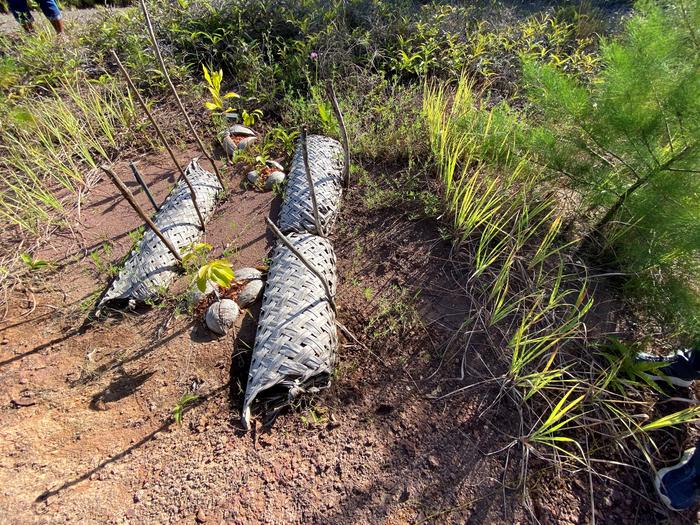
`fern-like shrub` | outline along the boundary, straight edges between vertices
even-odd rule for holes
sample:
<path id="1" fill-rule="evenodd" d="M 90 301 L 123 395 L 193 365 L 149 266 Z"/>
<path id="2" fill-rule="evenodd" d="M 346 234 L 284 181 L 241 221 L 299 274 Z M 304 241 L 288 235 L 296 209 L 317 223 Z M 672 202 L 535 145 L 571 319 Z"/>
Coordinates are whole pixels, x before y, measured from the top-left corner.
<path id="1" fill-rule="evenodd" d="M 637 4 L 637 13 L 627 21 L 624 33 L 619 39 L 605 42 L 601 48 L 602 71 L 586 86 L 550 64 L 525 63 L 525 75 L 530 101 L 540 111 L 541 125 L 529 129 L 529 150 L 540 158 L 583 200 L 583 220 L 589 225 L 581 247 L 589 255 L 612 254 L 622 271 L 631 274 L 626 286 L 632 297 L 683 334 L 698 338 L 700 331 L 700 0 L 674 0 L 667 2 L 644 1 Z"/>

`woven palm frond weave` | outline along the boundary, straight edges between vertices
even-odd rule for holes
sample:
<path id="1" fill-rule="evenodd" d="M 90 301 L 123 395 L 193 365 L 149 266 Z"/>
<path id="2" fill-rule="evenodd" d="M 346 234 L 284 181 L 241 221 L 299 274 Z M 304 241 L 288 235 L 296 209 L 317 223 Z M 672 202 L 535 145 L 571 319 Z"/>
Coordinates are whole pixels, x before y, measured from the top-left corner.
<path id="1" fill-rule="evenodd" d="M 330 138 L 311 134 L 307 139 L 307 148 L 310 170 L 318 206 L 320 223 L 324 232 L 317 232 L 314 218 L 312 202 L 302 154 L 301 144 L 297 147 L 290 170 L 284 203 L 280 212 L 279 221 L 280 230 L 284 233 L 293 231 L 298 233 L 305 232 L 321 235 L 330 233 L 338 213 L 342 191 L 343 151 L 341 144 Z"/>
<path id="2" fill-rule="evenodd" d="M 289 398 L 294 397 L 316 378 L 329 379 L 334 367 L 338 342 L 335 323 L 335 313 L 329 302 L 322 282 L 285 246 L 279 242 L 273 253 L 258 324 L 243 409 L 243 424 L 248 429 L 253 400 L 262 392 L 275 387 L 282 387 L 288 390 Z M 336 258 L 331 244 L 327 239 L 309 234 L 290 233 L 287 237 L 290 242 L 327 280 L 332 294 L 336 293 Z"/>
<path id="3" fill-rule="evenodd" d="M 177 261 L 153 231 L 147 228 L 139 245 L 130 255 L 120 273 L 98 305 L 98 309 L 107 304 L 128 300 L 140 302 L 155 298 L 160 290 L 168 287 L 176 276 Z M 192 201 L 189 189 L 181 178 L 153 219 L 155 224 L 181 254 L 187 248 L 202 235 L 201 225 Z M 185 172 L 195 191 L 198 206 L 205 221 L 211 216 L 215 208 L 216 195 L 222 188 L 215 175 L 203 169 L 195 159 L 186 167 Z"/>

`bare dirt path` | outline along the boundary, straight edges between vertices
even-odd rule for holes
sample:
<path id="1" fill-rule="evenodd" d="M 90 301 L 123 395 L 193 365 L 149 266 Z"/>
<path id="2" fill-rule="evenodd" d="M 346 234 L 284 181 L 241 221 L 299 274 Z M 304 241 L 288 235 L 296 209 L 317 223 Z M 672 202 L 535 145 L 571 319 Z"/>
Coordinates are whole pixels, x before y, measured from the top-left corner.
<path id="1" fill-rule="evenodd" d="M 121 10 L 125 8 L 110 8 L 100 7 L 102 8 L 73 9 L 63 10 L 63 16 L 70 29 L 70 24 L 78 22 L 88 22 L 101 12 L 107 9 L 112 10 Z M 0 33 L 7 33 L 20 32 L 21 28 L 10 14 L 0 14 Z M 33 11 L 33 17 L 41 24 L 47 22 L 40 11 Z"/>

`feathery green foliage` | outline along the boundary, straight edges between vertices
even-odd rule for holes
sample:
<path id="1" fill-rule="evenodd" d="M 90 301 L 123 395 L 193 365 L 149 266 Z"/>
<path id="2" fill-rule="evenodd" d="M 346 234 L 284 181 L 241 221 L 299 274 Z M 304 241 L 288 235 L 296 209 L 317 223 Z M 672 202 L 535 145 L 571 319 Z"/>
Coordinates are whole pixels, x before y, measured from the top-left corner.
<path id="1" fill-rule="evenodd" d="M 601 48 L 602 72 L 588 85 L 550 65 L 527 62 L 525 68 L 531 102 L 541 113 L 543 124 L 531 130 L 528 146 L 569 186 L 577 191 L 588 208 L 589 232 L 584 240 L 586 250 L 600 244 L 612 255 L 623 270 L 634 275 L 627 283 L 628 291 L 645 302 L 650 311 L 662 314 L 662 320 L 674 323 L 678 330 L 692 336 L 700 334 L 700 201 L 700 25 L 700 0 L 678 0 L 664 3 L 642 2 L 638 4 L 639 12 L 626 23 L 622 39 L 606 41 Z"/>

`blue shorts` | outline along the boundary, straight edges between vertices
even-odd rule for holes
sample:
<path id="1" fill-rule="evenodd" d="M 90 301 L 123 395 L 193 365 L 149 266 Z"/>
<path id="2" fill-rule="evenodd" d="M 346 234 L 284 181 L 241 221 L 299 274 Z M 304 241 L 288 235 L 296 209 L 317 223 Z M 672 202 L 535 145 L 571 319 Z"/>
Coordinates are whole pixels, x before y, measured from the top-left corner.
<path id="1" fill-rule="evenodd" d="M 9 0 L 9 8 L 16 20 L 21 24 L 29 23 L 33 21 L 32 15 L 28 5 L 27 0 Z M 40 7 L 46 18 L 53 21 L 61 19 L 61 12 L 55 0 L 36 0 Z"/>

